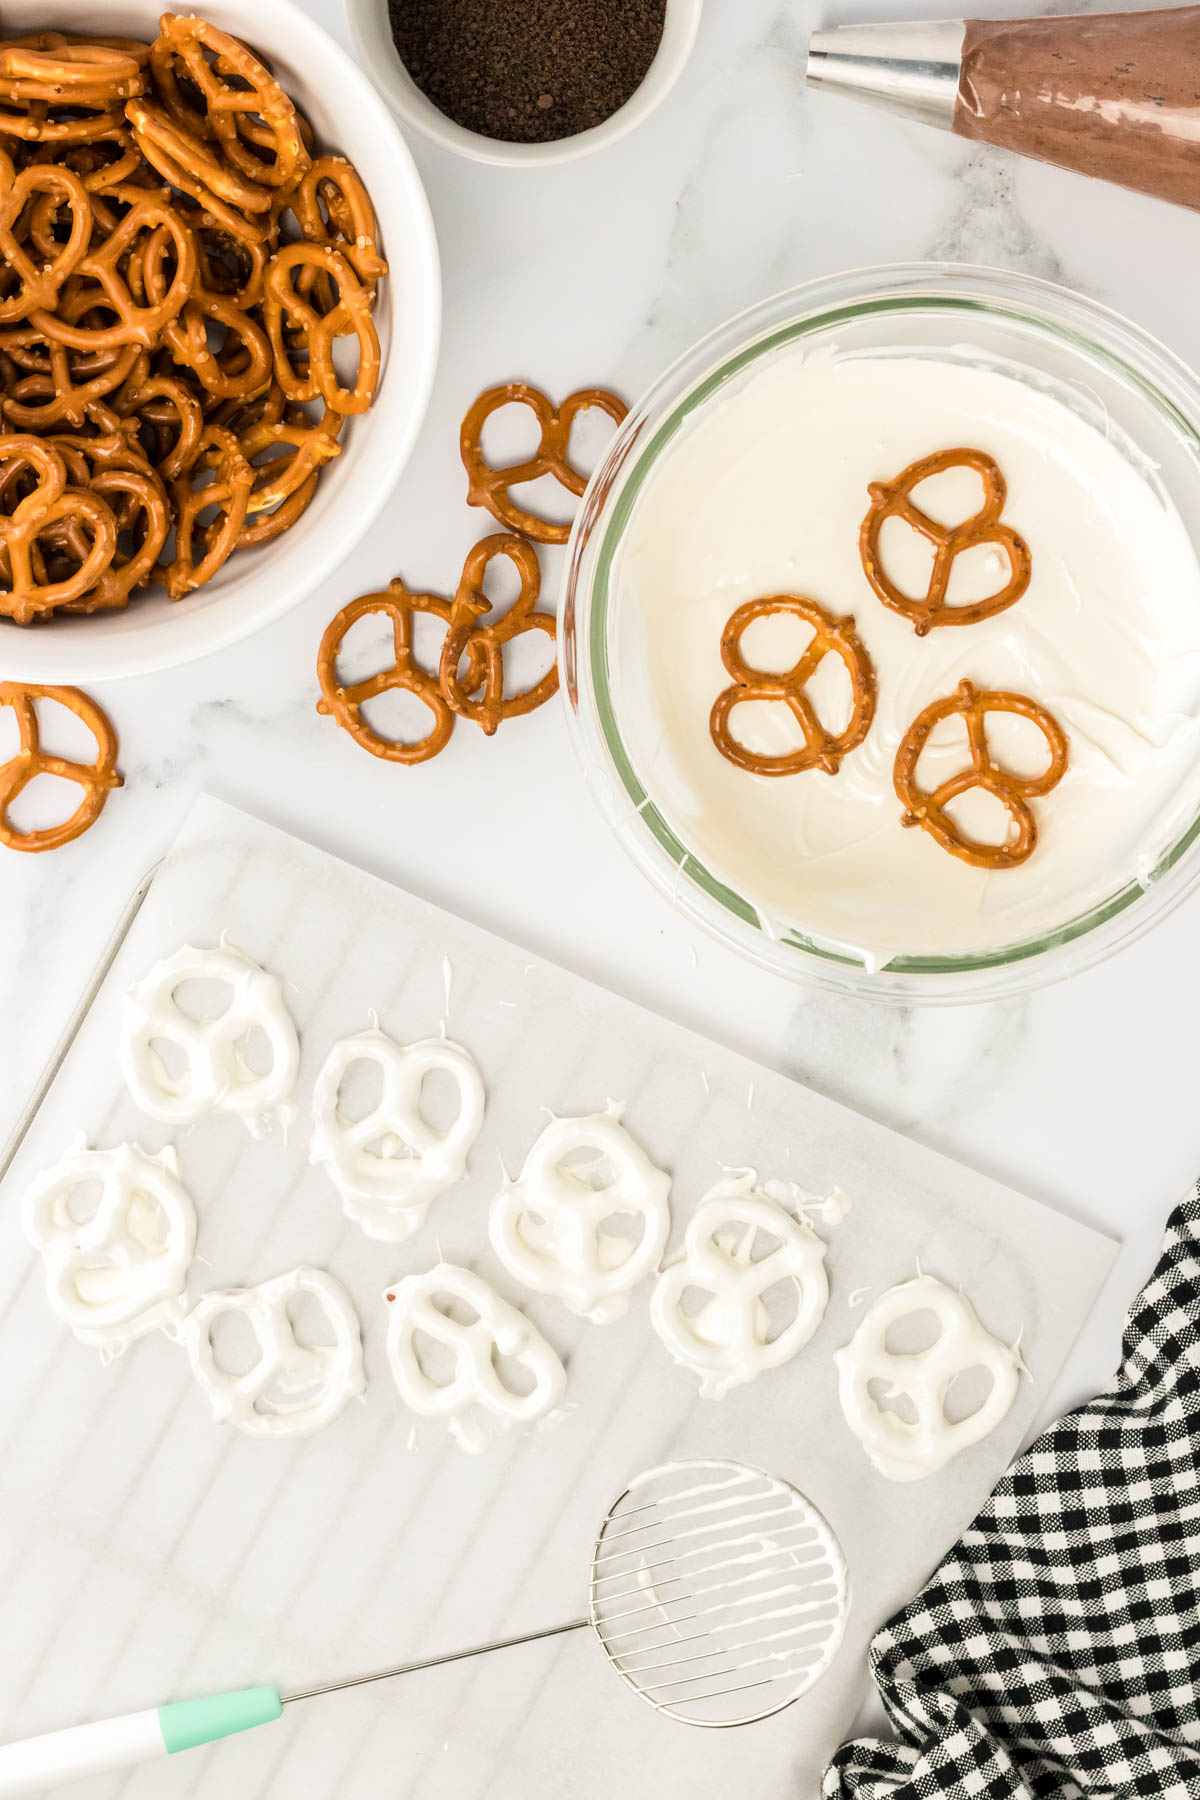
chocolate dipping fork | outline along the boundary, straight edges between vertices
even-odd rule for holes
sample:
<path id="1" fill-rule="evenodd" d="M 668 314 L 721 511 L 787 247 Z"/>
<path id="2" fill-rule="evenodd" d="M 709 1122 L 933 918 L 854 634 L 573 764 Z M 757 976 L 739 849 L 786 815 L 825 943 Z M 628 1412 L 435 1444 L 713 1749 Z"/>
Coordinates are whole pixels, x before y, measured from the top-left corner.
<path id="1" fill-rule="evenodd" d="M 591 1558 L 586 1615 L 558 1625 L 287 1693 L 267 1685 L 165 1705 L 0 1747 L 0 1800 L 7 1800 L 205 1744 L 279 1718 L 284 1708 L 328 1694 L 591 1627 L 612 1667 L 632 1690 L 662 1715 L 702 1727 L 725 1727 L 765 1719 L 804 1695 L 828 1668 L 840 1643 L 849 1607 L 848 1579 L 841 1549 L 825 1519 L 799 1491 L 779 1478 L 729 1460 L 669 1464 L 636 1477 L 611 1506 L 598 1532 Z"/>

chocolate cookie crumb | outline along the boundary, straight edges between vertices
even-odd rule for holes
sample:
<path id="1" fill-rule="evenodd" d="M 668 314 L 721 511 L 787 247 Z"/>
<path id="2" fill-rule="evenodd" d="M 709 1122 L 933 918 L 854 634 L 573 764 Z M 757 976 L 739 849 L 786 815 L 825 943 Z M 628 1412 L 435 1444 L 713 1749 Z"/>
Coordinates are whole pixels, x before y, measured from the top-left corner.
<path id="1" fill-rule="evenodd" d="M 445 115 L 463 127 L 495 139 L 521 143 L 554 142 L 603 123 L 631 97 L 645 77 L 662 38 L 666 0 L 389 0 L 389 18 L 398 53 L 417 86 Z"/>

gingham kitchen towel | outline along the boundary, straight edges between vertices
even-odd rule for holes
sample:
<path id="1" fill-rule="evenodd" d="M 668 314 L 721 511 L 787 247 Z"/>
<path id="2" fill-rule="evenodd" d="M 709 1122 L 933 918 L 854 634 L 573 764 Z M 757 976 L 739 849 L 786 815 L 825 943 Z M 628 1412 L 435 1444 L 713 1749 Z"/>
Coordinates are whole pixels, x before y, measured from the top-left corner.
<path id="1" fill-rule="evenodd" d="M 1200 1184 L 1196 1196 L 1172 1213 L 1159 1266 L 1129 1314 L 1119 1372 L 1109 1391 L 1057 1423 L 1018 1461 L 927 1587 L 879 1633 L 872 1647 L 872 1669 L 897 1736 L 895 1742 L 863 1740 L 843 1745 L 825 1775 L 825 1800 L 1042 1800 L 1200 1799 Z"/>

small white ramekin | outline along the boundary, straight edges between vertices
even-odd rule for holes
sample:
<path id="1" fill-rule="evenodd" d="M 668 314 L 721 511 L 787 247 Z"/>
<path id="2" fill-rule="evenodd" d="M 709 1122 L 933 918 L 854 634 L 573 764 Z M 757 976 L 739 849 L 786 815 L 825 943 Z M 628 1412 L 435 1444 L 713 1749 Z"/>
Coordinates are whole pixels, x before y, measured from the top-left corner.
<path id="1" fill-rule="evenodd" d="M 545 166 L 579 158 L 606 147 L 636 128 L 657 108 L 676 83 L 690 56 L 700 21 L 703 0 L 667 0 L 662 40 L 646 75 L 634 94 L 602 124 L 565 138 L 546 143 L 515 143 L 494 139 L 456 124 L 428 99 L 412 79 L 397 50 L 389 25 L 387 0 L 346 0 L 348 21 L 360 62 L 399 119 L 442 147 L 484 163 L 507 166 Z"/>

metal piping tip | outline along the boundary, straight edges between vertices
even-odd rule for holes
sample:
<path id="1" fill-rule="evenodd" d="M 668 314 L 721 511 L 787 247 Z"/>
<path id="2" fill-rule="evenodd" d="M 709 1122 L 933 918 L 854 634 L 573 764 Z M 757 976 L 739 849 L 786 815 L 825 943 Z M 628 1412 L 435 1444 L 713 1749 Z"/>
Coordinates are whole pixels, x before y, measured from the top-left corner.
<path id="1" fill-rule="evenodd" d="M 965 24 L 960 20 L 868 25 L 851 25 L 815 32 L 811 38 L 806 77 L 809 86 L 841 92 L 883 109 L 945 129 L 952 129 L 960 75 Z"/>

